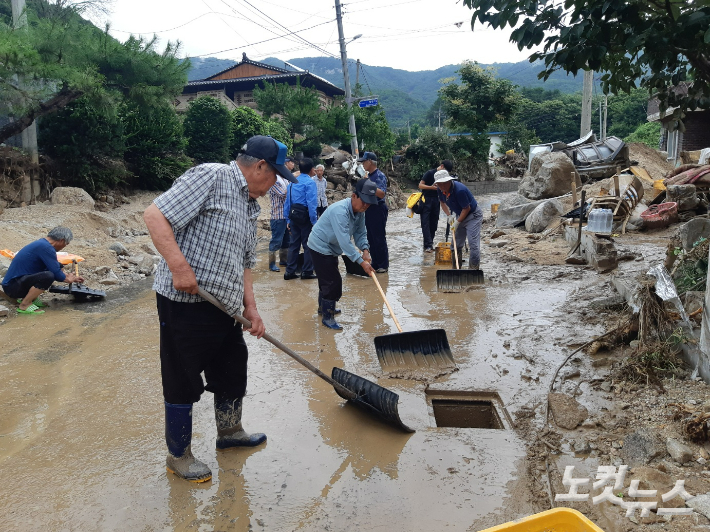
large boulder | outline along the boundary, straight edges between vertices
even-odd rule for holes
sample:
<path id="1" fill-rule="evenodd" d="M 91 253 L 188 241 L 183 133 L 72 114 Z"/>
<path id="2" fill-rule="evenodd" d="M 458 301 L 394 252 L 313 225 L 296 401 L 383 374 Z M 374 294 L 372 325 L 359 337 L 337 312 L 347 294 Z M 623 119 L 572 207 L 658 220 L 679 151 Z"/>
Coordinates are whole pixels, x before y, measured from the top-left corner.
<path id="1" fill-rule="evenodd" d="M 536 155 L 532 160 L 530 170 L 525 175 L 519 186 L 518 193 L 531 200 L 535 200 L 558 197 L 571 191 L 572 173 L 574 176 L 578 187 L 582 185 L 580 178 L 571 159 L 565 154 L 561 152 L 547 152 Z"/>
<path id="2" fill-rule="evenodd" d="M 623 462 L 631 468 L 648 464 L 652 460 L 666 455 L 667 451 L 658 431 L 654 429 L 642 428 L 625 438 L 624 443 L 620 455 Z"/>
<path id="3" fill-rule="evenodd" d="M 51 194 L 51 202 L 55 205 L 76 205 L 85 206 L 93 211 L 95 203 L 93 198 L 83 189 L 76 187 L 56 187 Z"/>
<path id="4" fill-rule="evenodd" d="M 496 223 L 496 227 L 515 227 L 523 224 L 529 215 L 541 202 L 533 202 L 518 194 L 513 194 L 501 201 L 497 212 Z"/>
<path id="5" fill-rule="evenodd" d="M 679 212 L 694 210 L 698 205 L 700 201 L 697 195 L 696 185 L 690 184 L 685 184 L 683 185 L 668 185 L 666 192 L 666 202 L 677 202 L 677 208 Z"/>
<path id="6" fill-rule="evenodd" d="M 549 406 L 554 420 L 559 427 L 570 430 L 574 429 L 580 424 L 587 419 L 588 415 L 587 409 L 571 396 L 561 393 L 548 393 Z"/>
<path id="7" fill-rule="evenodd" d="M 684 251 L 690 251 L 698 240 L 703 237 L 706 238 L 710 238 L 710 220 L 705 218 L 695 218 L 682 225 L 679 230 L 679 234 Z"/>
<path id="8" fill-rule="evenodd" d="M 562 203 L 558 200 L 552 199 L 543 202 L 538 205 L 535 208 L 525 220 L 525 230 L 531 233 L 539 233 L 543 231 L 555 220 L 562 214 L 564 209 Z"/>

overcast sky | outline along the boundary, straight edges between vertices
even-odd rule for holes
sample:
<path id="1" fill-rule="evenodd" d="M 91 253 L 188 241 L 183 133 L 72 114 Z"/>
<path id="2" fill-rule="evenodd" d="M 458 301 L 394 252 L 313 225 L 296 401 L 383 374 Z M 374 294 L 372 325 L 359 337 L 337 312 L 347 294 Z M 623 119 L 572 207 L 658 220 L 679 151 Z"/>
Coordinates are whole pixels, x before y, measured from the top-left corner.
<path id="1" fill-rule="evenodd" d="M 338 30 L 335 20 L 334 0 L 195 0 L 179 2 L 164 0 L 113 0 L 109 18 L 112 35 L 123 41 L 131 34 L 158 35 L 162 42 L 180 40 L 183 44 L 182 55 L 225 58 L 239 60 L 243 52 L 256 61 L 271 56 L 283 59 L 326 55 L 323 51 L 313 48 L 294 35 L 282 36 L 293 31 L 305 40 L 339 58 Z M 346 40 L 362 33 L 360 38 L 347 45 L 348 57 L 372 66 L 386 66 L 408 70 L 428 70 L 469 59 L 483 63 L 524 61 L 530 53 L 526 50 L 520 53 L 508 40 L 510 31 L 493 30 L 478 25 L 472 33 L 470 25 L 471 11 L 462 5 L 462 0 L 343 0 L 343 23 Z"/>

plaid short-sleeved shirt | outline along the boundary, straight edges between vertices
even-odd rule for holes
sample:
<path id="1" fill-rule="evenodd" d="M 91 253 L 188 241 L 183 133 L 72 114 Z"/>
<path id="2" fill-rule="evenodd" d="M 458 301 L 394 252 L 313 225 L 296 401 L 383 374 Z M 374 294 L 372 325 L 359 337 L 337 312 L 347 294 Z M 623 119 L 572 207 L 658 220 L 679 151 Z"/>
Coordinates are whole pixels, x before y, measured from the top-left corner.
<path id="1" fill-rule="evenodd" d="M 211 163 L 200 165 L 189 170 L 174 182 L 173 186 L 155 199 L 154 203 L 172 226 L 177 244 L 195 273 L 199 285 L 222 302 L 231 314 L 237 314 L 242 308 L 244 292 L 244 269 L 254 268 L 256 261 L 256 221 L 260 211 L 257 201 L 249 198 L 247 183 L 235 161 L 228 165 Z M 191 303 L 204 301 L 201 297 L 176 290 L 173 285 L 173 278 L 164 258 L 158 266 L 153 286 L 156 292 L 174 301 Z"/>

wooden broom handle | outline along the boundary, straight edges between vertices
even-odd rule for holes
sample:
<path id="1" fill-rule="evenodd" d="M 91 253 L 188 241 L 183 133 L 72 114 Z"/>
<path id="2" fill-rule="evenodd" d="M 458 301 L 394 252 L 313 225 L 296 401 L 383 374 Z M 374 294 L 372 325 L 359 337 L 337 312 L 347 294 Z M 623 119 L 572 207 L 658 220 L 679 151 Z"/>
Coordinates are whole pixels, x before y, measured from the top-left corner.
<path id="1" fill-rule="evenodd" d="M 370 275 L 374 281 L 380 293 L 399 332 L 402 334 L 403 330 L 396 317 L 388 301 L 384 292 L 383 291 L 374 271 L 371 271 Z"/>
<path id="2" fill-rule="evenodd" d="M 459 266 L 457 250 L 455 235 L 455 230 L 452 229 L 452 236 L 454 248 L 455 264 L 455 269 L 458 270 Z"/>

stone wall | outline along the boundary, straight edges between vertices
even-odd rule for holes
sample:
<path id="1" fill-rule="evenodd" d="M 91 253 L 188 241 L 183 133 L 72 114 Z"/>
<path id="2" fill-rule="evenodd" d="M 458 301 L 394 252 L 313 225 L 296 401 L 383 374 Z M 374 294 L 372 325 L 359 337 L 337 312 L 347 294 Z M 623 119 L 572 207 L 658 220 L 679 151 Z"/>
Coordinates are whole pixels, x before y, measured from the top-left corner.
<path id="1" fill-rule="evenodd" d="M 464 183 L 474 196 L 517 191 L 521 181 L 517 179 L 508 179 L 506 180 L 487 181 L 475 182 L 466 182 Z"/>

